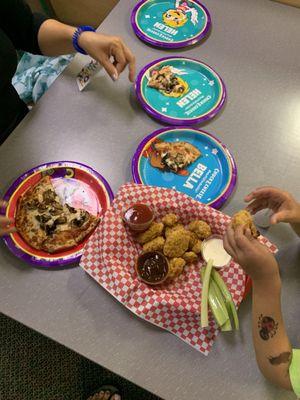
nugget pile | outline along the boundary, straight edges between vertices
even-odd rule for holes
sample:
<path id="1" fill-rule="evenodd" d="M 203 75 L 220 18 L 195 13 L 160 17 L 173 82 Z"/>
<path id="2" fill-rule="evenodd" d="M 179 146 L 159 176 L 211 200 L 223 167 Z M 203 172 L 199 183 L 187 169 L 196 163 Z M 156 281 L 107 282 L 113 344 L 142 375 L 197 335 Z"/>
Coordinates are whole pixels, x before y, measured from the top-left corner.
<path id="1" fill-rule="evenodd" d="M 180 223 L 178 216 L 170 213 L 166 215 L 162 218 L 162 222 L 153 222 L 148 230 L 137 235 L 136 238 L 137 242 L 143 246 L 143 252 L 160 251 L 168 258 L 169 264 L 169 269 L 168 278 L 173 279 L 180 275 L 183 271 L 185 264 L 197 262 L 199 255 L 201 251 L 202 241 L 210 236 L 212 232 L 210 227 L 206 222 L 199 220 L 194 220 L 186 227 Z"/>

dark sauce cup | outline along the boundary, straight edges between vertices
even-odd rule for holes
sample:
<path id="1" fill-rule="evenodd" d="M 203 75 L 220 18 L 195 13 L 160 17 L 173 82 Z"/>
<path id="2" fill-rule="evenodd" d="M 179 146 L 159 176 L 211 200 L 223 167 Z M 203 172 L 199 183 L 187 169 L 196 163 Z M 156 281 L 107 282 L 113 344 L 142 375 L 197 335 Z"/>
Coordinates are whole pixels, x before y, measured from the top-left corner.
<path id="1" fill-rule="evenodd" d="M 135 266 L 136 272 L 140 279 L 144 282 L 149 285 L 159 285 L 166 281 L 167 277 L 168 279 L 169 266 L 167 258 L 161 253 L 156 251 L 147 252 L 143 253 L 137 258 Z"/>

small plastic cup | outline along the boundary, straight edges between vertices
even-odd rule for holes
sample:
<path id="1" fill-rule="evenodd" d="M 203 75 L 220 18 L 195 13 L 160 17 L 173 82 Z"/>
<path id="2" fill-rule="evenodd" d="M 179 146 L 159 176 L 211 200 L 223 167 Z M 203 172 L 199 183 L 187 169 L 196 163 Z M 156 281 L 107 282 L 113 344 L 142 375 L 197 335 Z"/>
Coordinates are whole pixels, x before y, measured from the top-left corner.
<path id="1" fill-rule="evenodd" d="M 167 258 L 161 253 L 156 251 L 146 252 L 141 254 L 137 259 L 135 265 L 135 269 L 138 276 L 140 280 L 149 285 L 160 285 L 168 279 L 169 266 Z"/>
<path id="2" fill-rule="evenodd" d="M 214 262 L 213 266 L 218 269 L 228 267 L 230 263 L 232 258 L 226 251 L 223 246 L 223 236 L 216 234 L 209 236 L 204 242 L 203 240 L 201 252 L 203 258 L 207 263 L 209 259 L 212 259 Z"/>
<path id="3" fill-rule="evenodd" d="M 140 203 L 136 203 L 131 206 L 124 212 L 123 216 L 123 220 L 128 226 L 132 231 L 141 232 L 146 231 L 150 226 L 154 219 L 154 214 L 151 208 L 145 204 Z"/>

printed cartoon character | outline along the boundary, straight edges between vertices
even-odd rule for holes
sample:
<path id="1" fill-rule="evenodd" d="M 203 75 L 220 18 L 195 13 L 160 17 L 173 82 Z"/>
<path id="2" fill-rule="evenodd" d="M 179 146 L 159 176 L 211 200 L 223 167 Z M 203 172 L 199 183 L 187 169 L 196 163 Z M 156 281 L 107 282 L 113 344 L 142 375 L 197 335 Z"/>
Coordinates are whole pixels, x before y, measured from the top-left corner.
<path id="1" fill-rule="evenodd" d="M 198 11 L 194 8 L 189 6 L 187 2 L 185 1 L 180 0 L 176 0 L 175 7 L 175 9 L 171 9 L 167 11 L 163 14 L 163 22 L 167 25 L 173 28 L 178 28 L 184 26 L 188 20 L 188 14 L 191 14 L 191 21 L 195 26 L 198 22 Z"/>
<path id="2" fill-rule="evenodd" d="M 261 337 L 264 340 L 268 340 L 271 336 L 271 338 L 276 334 L 278 327 L 278 323 L 275 323 L 274 319 L 270 317 L 266 316 L 263 316 L 262 313 L 259 317 L 258 324 L 258 328 L 260 329 L 259 333 Z"/>

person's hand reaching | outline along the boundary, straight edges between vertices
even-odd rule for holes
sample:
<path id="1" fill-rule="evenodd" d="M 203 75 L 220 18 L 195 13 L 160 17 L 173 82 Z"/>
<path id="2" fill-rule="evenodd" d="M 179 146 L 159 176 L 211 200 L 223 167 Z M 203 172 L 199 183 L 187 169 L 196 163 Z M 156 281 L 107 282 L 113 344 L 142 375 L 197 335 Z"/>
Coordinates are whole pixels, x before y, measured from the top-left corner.
<path id="1" fill-rule="evenodd" d="M 260 243 L 257 239 L 253 238 L 249 229 L 245 230 L 243 226 L 238 226 L 234 231 L 230 224 L 224 236 L 223 241 L 224 248 L 252 279 L 254 281 L 261 281 L 270 282 L 274 278 L 278 278 L 279 274 L 278 264 L 273 255 L 268 249 L 267 247 Z"/>
<path id="2" fill-rule="evenodd" d="M 15 232 L 16 228 L 12 225 L 14 224 L 14 220 L 1 215 L 0 216 L 0 237 L 5 236 L 3 235 L 8 235 L 11 233 Z M 3 207 L 5 207 L 6 203 L 2 200 L 0 200 L 0 208 Z"/>
<path id="3" fill-rule="evenodd" d="M 101 64 L 112 79 L 116 81 L 121 73 L 122 73 L 128 64 L 129 70 L 129 79 L 132 83 L 135 78 L 135 57 L 131 51 L 120 37 L 101 34 L 94 32 L 84 32 L 80 35 L 79 42 L 80 46 L 94 59 Z"/>
<path id="4" fill-rule="evenodd" d="M 253 191 L 245 197 L 245 201 L 249 203 L 247 209 L 253 214 L 254 214 L 261 210 L 268 208 L 272 210 L 273 214 L 270 219 L 271 224 L 275 224 L 281 222 L 285 222 L 293 224 L 300 224 L 300 205 L 294 198 L 291 194 L 287 192 L 274 187 L 269 187 L 267 186 L 258 188 Z"/>

